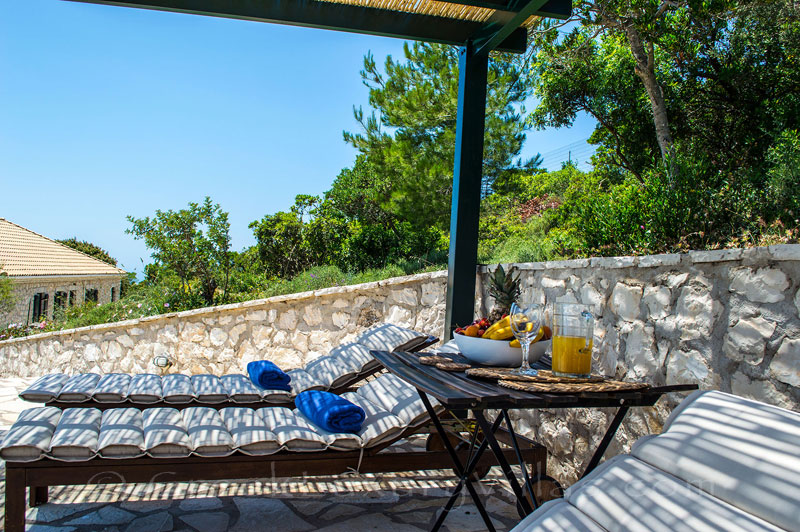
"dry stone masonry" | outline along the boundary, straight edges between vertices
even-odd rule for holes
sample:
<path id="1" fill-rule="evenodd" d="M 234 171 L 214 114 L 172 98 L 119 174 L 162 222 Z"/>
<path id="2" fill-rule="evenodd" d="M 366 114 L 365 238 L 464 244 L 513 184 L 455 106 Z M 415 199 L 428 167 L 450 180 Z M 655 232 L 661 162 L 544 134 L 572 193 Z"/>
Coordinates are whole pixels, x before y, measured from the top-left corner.
<path id="1" fill-rule="evenodd" d="M 637 257 L 596 258 L 517 265 L 523 278 L 524 296 L 540 303 L 578 302 L 591 306 L 597 318 L 594 343 L 594 368 L 603 374 L 631 380 L 645 380 L 656 385 L 697 382 L 702 389 L 718 389 L 800 411 L 800 245 L 781 245 L 762 248 L 719 250 Z M 556 410 L 515 414 L 521 431 L 545 444 L 553 456 L 550 473 L 568 485 L 577 479 L 613 415 L 613 411 L 589 410 Z M 630 444 L 642 435 L 659 431 L 669 412 L 684 395 L 674 395 L 652 408 L 631 410 L 609 454 L 630 450 Z M 485 313 L 490 309 L 484 267 L 482 275 L 480 312 Z"/>
<path id="2" fill-rule="evenodd" d="M 800 411 L 800 245 L 781 245 L 761 248 L 703 251 L 638 257 L 591 258 L 517 265 L 523 278 L 523 297 L 543 303 L 570 301 L 591 305 L 596 317 L 594 368 L 605 375 L 662 384 L 697 383 L 704 389 L 718 389 Z M 441 337 L 444 317 L 446 272 L 435 272 L 354 286 L 340 287 L 35 336 L 0 343 L 0 375 L 30 377 L 52 372 L 158 372 L 151 361 L 160 354 L 175 362 L 169 371 L 188 374 L 241 372 L 247 362 L 267 356 L 286 369 L 299 366 L 350 339 L 374 322 L 388 321 Z M 547 446 L 552 456 L 550 473 L 567 485 L 578 477 L 610 421 L 613 410 L 564 410 L 513 413 L 519 429 Z M 648 409 L 632 409 L 608 454 L 626 451 L 639 436 L 659 432 L 667 416 L 684 395 L 675 395 Z M 476 314 L 488 314 L 492 305 L 487 292 L 487 268 L 482 267 L 477 276 Z"/>
<path id="3" fill-rule="evenodd" d="M 252 301 L 50 333 L 0 342 L 0 375 L 30 377 L 56 372 L 76 373 L 85 372 L 107 373 L 112 372 L 160 372 L 153 364 L 154 357 L 165 356 L 174 364 L 167 370 L 189 375 L 207 373 L 216 374 L 241 373 L 249 361 L 268 358 L 287 369 L 301 366 L 312 359 L 327 353 L 333 346 L 349 341 L 371 324 L 387 321 L 439 336 L 443 328 L 446 272 L 434 272 L 353 286 L 339 287 Z"/>

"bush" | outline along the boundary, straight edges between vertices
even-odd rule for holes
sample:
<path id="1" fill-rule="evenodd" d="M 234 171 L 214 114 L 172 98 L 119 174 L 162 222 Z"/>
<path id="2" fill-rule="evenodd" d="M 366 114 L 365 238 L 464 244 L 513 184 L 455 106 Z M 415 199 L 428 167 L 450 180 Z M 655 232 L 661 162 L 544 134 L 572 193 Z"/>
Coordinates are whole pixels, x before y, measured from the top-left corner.
<path id="1" fill-rule="evenodd" d="M 785 224 L 789 224 L 796 227 L 800 224 L 800 132 L 796 130 L 786 130 L 780 134 L 776 142 L 770 149 L 768 153 L 768 161 L 770 165 L 767 179 L 769 198 L 779 208 L 779 219 Z"/>
<path id="2" fill-rule="evenodd" d="M 127 296 L 115 302 L 104 304 L 85 303 L 84 305 L 66 308 L 54 314 L 53 329 L 68 329 L 133 319 L 180 310 L 175 302 L 178 298 L 168 287 L 149 285 L 140 283 L 131 288 Z"/>
<path id="3" fill-rule="evenodd" d="M 52 322 L 43 321 L 39 323 L 24 325 L 20 323 L 11 323 L 4 329 L 0 329 L 0 341 L 37 334 L 48 332 L 57 329 Z"/>

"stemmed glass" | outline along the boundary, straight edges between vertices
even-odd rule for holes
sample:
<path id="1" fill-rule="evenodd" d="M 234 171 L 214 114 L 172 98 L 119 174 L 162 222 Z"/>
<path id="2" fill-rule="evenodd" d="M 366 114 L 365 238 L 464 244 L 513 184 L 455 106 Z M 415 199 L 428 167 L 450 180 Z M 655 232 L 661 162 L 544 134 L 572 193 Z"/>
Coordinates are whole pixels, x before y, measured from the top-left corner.
<path id="1" fill-rule="evenodd" d="M 542 306 L 534 303 L 528 304 L 519 304 L 515 303 L 511 305 L 510 314 L 510 323 L 512 331 L 515 337 L 520 343 L 522 350 L 522 364 L 514 373 L 522 375 L 534 376 L 537 375 L 537 371 L 529 366 L 529 356 L 530 344 L 538 340 L 543 333 L 542 326 Z"/>

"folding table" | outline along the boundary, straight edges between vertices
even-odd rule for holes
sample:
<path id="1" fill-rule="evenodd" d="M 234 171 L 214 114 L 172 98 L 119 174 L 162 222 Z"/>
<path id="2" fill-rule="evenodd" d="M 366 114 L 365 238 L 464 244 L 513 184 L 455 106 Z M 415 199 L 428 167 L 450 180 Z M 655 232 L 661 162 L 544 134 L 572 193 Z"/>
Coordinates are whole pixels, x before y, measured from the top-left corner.
<path id="1" fill-rule="evenodd" d="M 531 393 L 501 387 L 496 382 L 471 378 L 462 372 L 444 371 L 420 362 L 418 353 L 371 351 L 372 355 L 388 370 L 416 388 L 454 464 L 454 468 L 460 479 L 446 505 L 433 526 L 432 531 L 438 531 L 463 488 L 467 489 L 489 531 L 496 530 L 473 485 L 472 472 L 488 446 L 494 454 L 518 501 L 517 507 L 522 518 L 534 510 L 526 497 L 498 441 L 497 434 L 503 421 L 509 438 L 504 438 L 513 448 L 523 476 L 523 483 L 534 506 L 537 502 L 519 444 L 520 437 L 515 433 L 508 413 L 510 409 L 587 408 L 617 407 L 617 411 L 600 443 L 585 468 L 582 476 L 587 475 L 597 466 L 630 408 L 653 406 L 663 394 L 674 392 L 683 392 L 697 389 L 696 385 L 677 385 L 608 392 L 550 393 Z M 466 463 L 462 462 L 448 438 L 445 430 L 431 403 L 430 397 L 434 398 L 449 411 L 472 410 L 476 422 Z M 485 413 L 488 409 L 500 411 L 493 422 L 488 421 Z M 478 445 L 478 431 L 483 435 Z"/>

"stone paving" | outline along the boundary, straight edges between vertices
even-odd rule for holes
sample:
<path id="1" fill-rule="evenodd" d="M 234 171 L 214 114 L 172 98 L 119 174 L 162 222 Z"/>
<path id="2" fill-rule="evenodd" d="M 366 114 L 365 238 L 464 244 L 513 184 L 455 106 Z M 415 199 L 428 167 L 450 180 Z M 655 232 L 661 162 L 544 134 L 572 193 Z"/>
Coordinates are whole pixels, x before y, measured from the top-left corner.
<path id="1" fill-rule="evenodd" d="M 428 530 L 455 483 L 451 470 L 422 472 L 328 477 L 185 483 L 162 483 L 50 488 L 50 503 L 27 511 L 27 530 L 34 532 L 146 532 L 179 531 L 211 532 L 220 531 L 268 531 L 295 532 L 317 530 L 327 532 L 350 532 L 362 530 L 407 531 Z M 498 530 L 509 530 L 519 520 L 510 490 L 497 467 L 478 486 Z M 30 380 L 0 377 L 0 438 L 22 410 L 31 406 L 16 397 Z M 444 531 L 480 531 L 486 528 L 469 497 L 461 499 L 448 517 Z M 0 470 L 0 497 L 5 500 L 5 465 Z M 425 444 L 421 437 L 402 444 L 406 448 Z"/>

